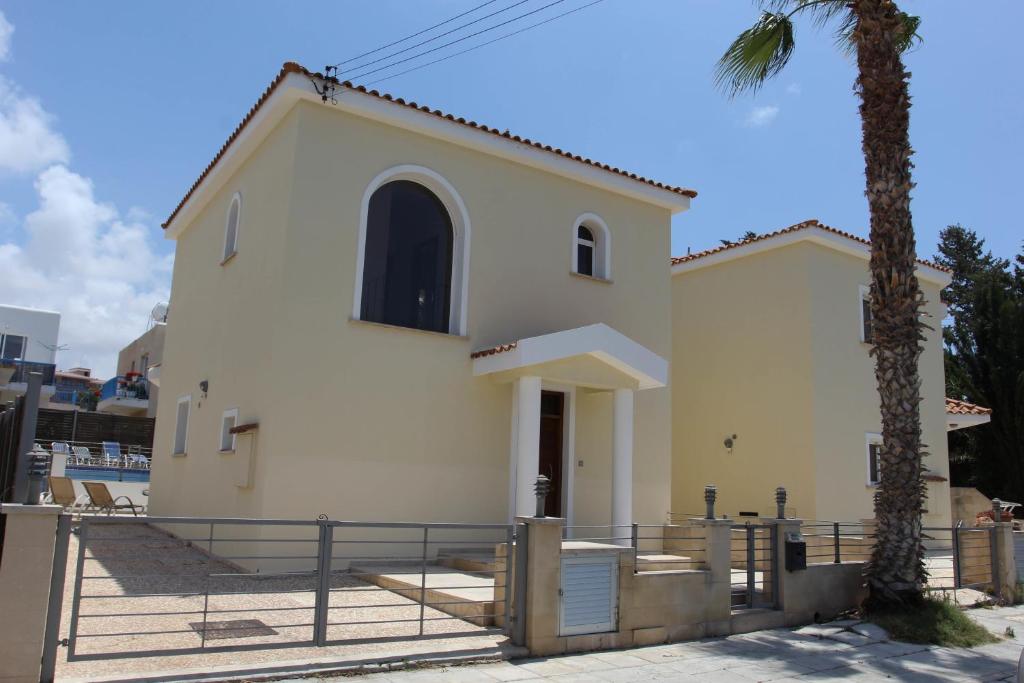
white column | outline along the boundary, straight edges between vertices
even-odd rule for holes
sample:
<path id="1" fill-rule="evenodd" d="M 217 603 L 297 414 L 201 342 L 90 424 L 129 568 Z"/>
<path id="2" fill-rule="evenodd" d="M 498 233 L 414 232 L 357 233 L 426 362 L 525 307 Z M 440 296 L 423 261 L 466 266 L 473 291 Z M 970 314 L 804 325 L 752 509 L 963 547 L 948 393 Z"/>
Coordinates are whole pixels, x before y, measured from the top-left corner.
<path id="1" fill-rule="evenodd" d="M 540 414 L 541 404 L 541 378 L 532 376 L 528 376 L 517 379 L 516 398 L 517 421 L 516 428 L 516 516 L 533 516 L 536 509 L 536 499 L 534 487 L 538 475 L 539 467 Z"/>
<path id="2" fill-rule="evenodd" d="M 612 523 L 615 527 L 612 535 L 618 537 L 628 537 L 631 531 L 625 527 L 632 524 L 632 469 L 634 434 L 634 391 L 630 389 L 616 389 L 614 393 L 613 412 L 612 494 Z M 626 546 L 630 541 L 624 540 L 619 543 Z"/>

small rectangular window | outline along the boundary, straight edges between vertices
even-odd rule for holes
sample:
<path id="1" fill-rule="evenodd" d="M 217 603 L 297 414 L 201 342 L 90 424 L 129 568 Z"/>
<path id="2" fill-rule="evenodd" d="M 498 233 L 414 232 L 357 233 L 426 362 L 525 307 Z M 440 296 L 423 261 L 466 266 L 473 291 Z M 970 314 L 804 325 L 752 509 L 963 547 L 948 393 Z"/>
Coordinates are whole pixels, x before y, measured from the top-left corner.
<path id="1" fill-rule="evenodd" d="M 868 470 L 867 482 L 869 486 L 875 486 L 879 484 L 880 480 L 880 454 L 882 442 L 880 435 L 870 434 L 867 438 L 867 448 Z"/>
<path id="2" fill-rule="evenodd" d="M 860 324 L 861 322 L 860 337 L 861 341 L 865 343 L 871 343 L 872 337 L 872 317 L 870 291 L 868 287 L 862 286 L 859 288 L 860 294 Z"/>
<path id="3" fill-rule="evenodd" d="M 222 452 L 235 452 L 237 435 L 230 431 L 237 425 L 239 409 L 230 409 L 223 412 L 220 439 L 220 445 L 219 450 Z"/>
<path id="4" fill-rule="evenodd" d="M 0 351 L 0 358 L 11 360 L 23 360 L 26 343 L 26 339 L 24 336 L 7 334 L 2 336 L 2 351 Z"/>
<path id="5" fill-rule="evenodd" d="M 186 453 L 187 444 L 188 426 L 190 410 L 191 396 L 185 396 L 178 399 L 177 405 L 176 422 L 174 436 L 174 447 L 172 453 L 175 455 L 182 455 Z"/>

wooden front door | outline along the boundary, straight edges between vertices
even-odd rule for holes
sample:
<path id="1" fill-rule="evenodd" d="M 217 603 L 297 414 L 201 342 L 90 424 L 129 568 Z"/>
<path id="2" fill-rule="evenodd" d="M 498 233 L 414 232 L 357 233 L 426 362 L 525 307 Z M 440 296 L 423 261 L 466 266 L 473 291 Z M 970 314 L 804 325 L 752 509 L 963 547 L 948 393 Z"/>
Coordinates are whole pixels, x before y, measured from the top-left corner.
<path id="1" fill-rule="evenodd" d="M 564 402 L 565 394 L 558 392 L 543 391 L 541 398 L 541 416 L 538 473 L 547 476 L 551 481 L 551 490 L 545 501 L 545 515 L 551 517 L 562 517 L 563 446 Z"/>

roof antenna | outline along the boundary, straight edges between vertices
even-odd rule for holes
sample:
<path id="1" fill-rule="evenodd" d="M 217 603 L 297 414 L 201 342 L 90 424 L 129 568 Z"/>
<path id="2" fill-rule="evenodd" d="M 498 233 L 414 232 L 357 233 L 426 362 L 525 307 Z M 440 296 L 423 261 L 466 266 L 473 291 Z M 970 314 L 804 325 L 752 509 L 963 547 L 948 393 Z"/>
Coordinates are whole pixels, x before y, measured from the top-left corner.
<path id="1" fill-rule="evenodd" d="M 310 79 L 316 92 L 320 95 L 323 102 L 326 103 L 329 101 L 333 104 L 338 104 L 335 98 L 337 79 L 337 66 L 325 66 L 322 88 L 320 87 L 314 79 Z"/>
<path id="2" fill-rule="evenodd" d="M 687 248 L 687 256 L 690 256 L 691 254 L 691 248 L 689 245 Z"/>

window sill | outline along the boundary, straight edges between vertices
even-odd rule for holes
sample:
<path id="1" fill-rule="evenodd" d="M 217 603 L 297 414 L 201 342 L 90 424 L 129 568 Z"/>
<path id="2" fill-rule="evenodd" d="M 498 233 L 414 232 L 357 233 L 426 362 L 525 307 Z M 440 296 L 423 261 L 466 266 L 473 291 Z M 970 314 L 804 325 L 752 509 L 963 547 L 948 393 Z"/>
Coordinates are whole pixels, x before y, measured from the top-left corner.
<path id="1" fill-rule="evenodd" d="M 172 453 L 172 457 L 176 458 L 180 458 L 188 456 L 186 452 L 182 452 L 180 453 Z"/>
<path id="2" fill-rule="evenodd" d="M 609 284 L 613 284 L 613 280 L 600 277 L 587 275 L 572 271 L 570 271 L 570 275 L 576 278 L 611 285 Z"/>
<path id="3" fill-rule="evenodd" d="M 238 252 L 236 250 L 221 260 L 220 264 L 221 266 L 225 265 L 236 257 Z"/>
<path id="4" fill-rule="evenodd" d="M 356 325 L 386 329 L 430 336 L 463 340 L 468 340 L 469 336 L 406 327 L 402 326 L 363 320 L 350 317 L 349 322 Z"/>
<path id="5" fill-rule="evenodd" d="M 235 449 L 231 449 L 225 450 L 222 449 L 217 452 L 222 455 L 234 454 L 236 451 Z"/>

